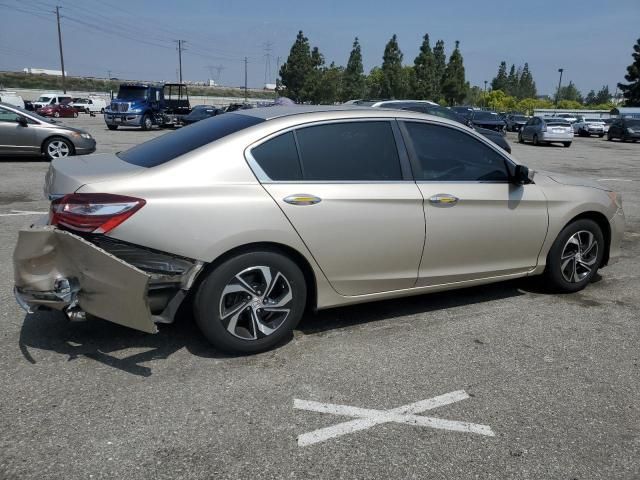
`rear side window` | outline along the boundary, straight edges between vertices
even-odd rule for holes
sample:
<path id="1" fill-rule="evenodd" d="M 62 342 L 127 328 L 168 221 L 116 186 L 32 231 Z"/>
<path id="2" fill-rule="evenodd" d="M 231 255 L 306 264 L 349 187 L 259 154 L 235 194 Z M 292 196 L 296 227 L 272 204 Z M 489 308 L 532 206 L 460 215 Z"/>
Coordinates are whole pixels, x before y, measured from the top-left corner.
<path id="1" fill-rule="evenodd" d="M 508 172 L 504 158 L 492 149 L 469 134 L 451 127 L 440 126 L 423 123 L 406 122 L 406 127 L 415 153 L 417 163 L 414 167 L 415 180 L 421 181 L 464 181 L 505 182 L 509 180 Z"/>
<path id="2" fill-rule="evenodd" d="M 302 175 L 293 132 L 288 132 L 269 140 L 256 147 L 251 150 L 252 155 L 265 173 L 270 179 L 278 181 L 297 181 L 302 180 Z"/>
<path id="3" fill-rule="evenodd" d="M 299 128 L 296 132 L 304 179 L 312 181 L 390 181 L 403 179 L 397 149 L 390 122 L 384 121 L 362 121 L 360 122 L 344 122 Z"/>
<path id="4" fill-rule="evenodd" d="M 210 118 L 161 136 L 117 154 L 119 158 L 129 163 L 144 167 L 153 167 L 165 163 L 200 147 L 220 139 L 228 135 L 260 123 L 265 120 L 251 116 L 231 113 Z"/>

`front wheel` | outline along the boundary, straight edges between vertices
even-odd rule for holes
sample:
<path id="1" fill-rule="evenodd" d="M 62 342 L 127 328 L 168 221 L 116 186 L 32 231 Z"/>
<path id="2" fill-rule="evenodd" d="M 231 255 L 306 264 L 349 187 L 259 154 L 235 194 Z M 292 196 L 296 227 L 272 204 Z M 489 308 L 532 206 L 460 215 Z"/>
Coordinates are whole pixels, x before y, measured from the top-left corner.
<path id="1" fill-rule="evenodd" d="M 153 126 L 153 121 L 150 115 L 149 114 L 145 114 L 142 119 L 142 124 L 141 122 L 142 130 L 151 130 Z"/>
<path id="2" fill-rule="evenodd" d="M 112 131 L 116 130 L 118 129 L 118 125 L 107 125 L 107 128 Z"/>
<path id="3" fill-rule="evenodd" d="M 581 219 L 573 222 L 565 227 L 560 233 L 551 248 L 547 257 L 547 264 L 545 274 L 549 284 L 552 289 L 559 292 L 575 292 L 583 289 L 590 282 L 600 266 L 604 252 L 605 246 L 603 234 L 597 223 L 589 219 Z"/>
<path id="4" fill-rule="evenodd" d="M 572 142 L 563 142 L 563 146 L 567 148 L 570 147 Z"/>
<path id="5" fill-rule="evenodd" d="M 533 137 L 533 145 L 537 146 L 540 145 L 538 138 L 537 134 L 536 136 L 535 134 Z"/>
<path id="6" fill-rule="evenodd" d="M 194 308 L 196 322 L 205 336 L 216 348 L 229 353 L 253 354 L 270 349 L 289 336 L 302 317 L 306 303 L 306 287 L 304 275 L 296 263 L 286 256 L 276 251 L 262 250 L 240 254 L 227 260 L 212 270 L 199 287 L 195 297 Z"/>
<path id="7" fill-rule="evenodd" d="M 68 140 L 61 138 L 51 138 L 44 144 L 43 149 L 45 155 L 48 160 L 51 161 L 58 158 L 65 158 L 69 156 L 74 154 L 73 146 Z"/>
<path id="8" fill-rule="evenodd" d="M 518 142 L 522 144 L 523 142 L 524 144 L 524 139 L 522 135 L 522 134 L 521 130 L 518 135 Z"/>

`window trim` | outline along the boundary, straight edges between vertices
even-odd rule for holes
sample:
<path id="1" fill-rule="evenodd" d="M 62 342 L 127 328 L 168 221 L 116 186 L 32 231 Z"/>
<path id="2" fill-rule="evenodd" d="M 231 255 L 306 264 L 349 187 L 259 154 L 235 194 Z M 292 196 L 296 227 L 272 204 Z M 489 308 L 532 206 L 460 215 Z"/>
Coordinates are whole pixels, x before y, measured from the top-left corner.
<path id="1" fill-rule="evenodd" d="M 261 184 L 393 184 L 415 182 L 413 175 L 407 148 L 396 119 L 392 118 L 370 117 L 354 118 L 314 121 L 305 122 L 284 128 L 271 133 L 249 145 L 244 152 L 245 159 L 256 177 Z M 402 178 L 401 180 L 273 180 L 266 174 L 252 154 L 253 149 L 280 135 L 293 131 L 295 141 L 302 174 L 305 175 L 297 139 L 296 130 L 303 128 L 339 123 L 372 122 L 388 122 L 391 128 L 398 156 Z"/>
<path id="2" fill-rule="evenodd" d="M 515 172 L 516 163 L 503 153 L 501 148 L 477 133 L 467 131 L 461 126 L 440 122 L 429 119 L 398 118 L 398 123 L 406 146 L 410 161 L 414 174 L 415 182 L 419 184 L 456 184 L 460 183 L 467 184 L 507 184 L 511 183 Z M 427 124 L 439 127 L 452 128 L 475 139 L 491 149 L 504 160 L 508 176 L 507 180 L 498 181 L 494 180 L 481 181 L 479 180 L 449 180 L 445 181 L 435 180 L 419 180 L 415 174 L 421 167 L 412 141 L 406 125 L 408 123 L 420 123 Z"/>

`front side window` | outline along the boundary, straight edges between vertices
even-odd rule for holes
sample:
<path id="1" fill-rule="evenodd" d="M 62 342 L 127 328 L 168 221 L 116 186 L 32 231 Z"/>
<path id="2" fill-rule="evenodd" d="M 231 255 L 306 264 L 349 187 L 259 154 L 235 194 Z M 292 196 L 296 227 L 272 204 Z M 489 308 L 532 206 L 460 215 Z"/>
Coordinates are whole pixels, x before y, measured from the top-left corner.
<path id="1" fill-rule="evenodd" d="M 389 181 L 402 180 L 401 166 L 391 124 L 387 121 L 362 121 L 358 122 L 343 122 L 306 127 L 296 130 L 296 134 L 304 179 L 312 181 Z"/>
<path id="2" fill-rule="evenodd" d="M 417 165 L 414 165 L 414 176 L 417 181 L 462 181 L 505 182 L 510 179 L 504 158 L 491 148 L 469 134 L 460 130 L 450 127 L 414 122 L 405 122 L 407 131 L 415 153 Z"/>

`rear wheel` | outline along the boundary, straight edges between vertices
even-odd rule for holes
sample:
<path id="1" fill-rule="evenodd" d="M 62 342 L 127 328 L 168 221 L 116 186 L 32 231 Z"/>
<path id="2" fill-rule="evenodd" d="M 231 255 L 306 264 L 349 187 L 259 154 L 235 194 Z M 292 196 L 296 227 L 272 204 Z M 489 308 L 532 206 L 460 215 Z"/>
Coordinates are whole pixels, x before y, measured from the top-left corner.
<path id="1" fill-rule="evenodd" d="M 535 134 L 533 137 L 533 144 L 537 146 L 540 145 L 538 138 L 537 134 L 536 136 Z"/>
<path id="2" fill-rule="evenodd" d="M 548 254 L 545 274 L 552 289 L 561 292 L 575 292 L 583 289 L 592 279 L 599 267 L 603 256 L 605 247 L 603 234 L 597 223 L 589 219 L 581 219 L 573 222 L 565 227 L 557 237 Z"/>
<path id="3" fill-rule="evenodd" d="M 612 141 L 613 139 L 612 135 L 609 133 L 607 133 L 607 139 L 608 141 Z"/>
<path id="4" fill-rule="evenodd" d="M 518 136 L 518 142 L 520 143 L 524 143 L 524 139 L 522 135 L 522 133 L 523 132 L 519 131 Z"/>
<path id="5" fill-rule="evenodd" d="M 53 116 L 57 118 L 61 117 L 60 116 L 60 113 L 56 111 L 57 112 L 54 112 Z"/>
<path id="6" fill-rule="evenodd" d="M 604 137 L 604 133 L 602 134 L 598 134 L 599 139 L 600 138 Z"/>
<path id="7" fill-rule="evenodd" d="M 67 140 L 63 138 L 55 137 L 57 138 L 52 138 L 46 141 L 43 147 L 44 154 L 49 161 L 59 158 L 65 158 L 69 156 L 74 154 L 73 145 Z"/>
<path id="8" fill-rule="evenodd" d="M 570 147 L 572 142 L 563 142 L 563 146 L 567 148 Z"/>
<path id="9" fill-rule="evenodd" d="M 294 262 L 284 255 L 275 251 L 264 250 L 244 253 L 229 259 L 211 271 L 199 288 L 195 297 L 194 308 L 196 322 L 208 340 L 217 348 L 226 352 L 249 354 L 268 350 L 289 336 L 302 317 L 306 302 L 306 286 L 303 273 Z"/>
<path id="10" fill-rule="evenodd" d="M 118 129 L 118 125 L 107 125 L 107 127 L 108 129 L 114 131 L 112 130 L 116 130 Z"/>

